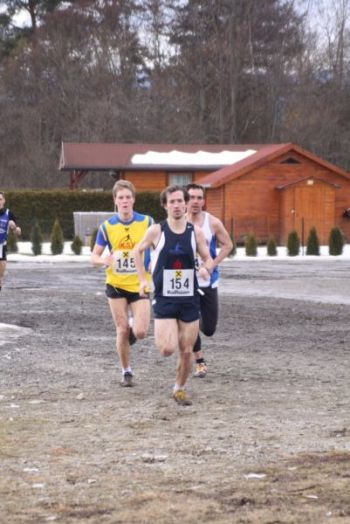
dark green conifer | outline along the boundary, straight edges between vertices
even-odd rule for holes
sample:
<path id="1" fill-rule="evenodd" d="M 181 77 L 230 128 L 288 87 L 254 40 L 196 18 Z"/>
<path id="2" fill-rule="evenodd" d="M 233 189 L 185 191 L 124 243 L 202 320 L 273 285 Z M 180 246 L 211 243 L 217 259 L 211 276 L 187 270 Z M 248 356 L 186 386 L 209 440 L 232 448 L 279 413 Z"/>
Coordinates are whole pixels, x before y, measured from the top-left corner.
<path id="1" fill-rule="evenodd" d="M 329 254 L 335 256 L 341 255 L 343 251 L 344 243 L 344 239 L 343 235 L 341 231 L 338 227 L 333 227 L 330 232 L 329 239 Z"/>
<path id="2" fill-rule="evenodd" d="M 287 250 L 288 256 L 296 256 L 299 254 L 300 246 L 300 241 L 297 233 L 294 229 L 294 231 L 290 232 L 288 236 L 287 245 Z"/>
<path id="3" fill-rule="evenodd" d="M 31 233 L 32 251 L 34 255 L 35 256 L 40 255 L 42 252 L 42 242 L 43 240 L 41 228 L 39 223 L 36 219 L 32 227 Z"/>
<path id="4" fill-rule="evenodd" d="M 90 243 L 90 248 L 92 252 L 95 244 L 98 231 L 98 229 L 94 229 L 91 236 Z"/>
<path id="5" fill-rule="evenodd" d="M 64 247 L 64 241 L 63 232 L 58 219 L 57 217 L 55 220 L 52 228 L 50 237 L 51 241 L 51 253 L 54 255 L 62 254 Z"/>
<path id="6" fill-rule="evenodd" d="M 267 243 L 267 254 L 270 256 L 276 256 L 277 254 L 277 246 L 275 238 L 272 236 L 270 236 Z"/>
<path id="7" fill-rule="evenodd" d="M 310 230 L 309 235 L 307 240 L 307 244 L 306 255 L 315 255 L 319 256 L 320 254 L 320 248 L 319 241 L 316 229 L 317 228 L 313 227 Z"/>
<path id="8" fill-rule="evenodd" d="M 80 255 L 82 251 L 83 243 L 82 238 L 81 240 L 80 236 L 76 235 L 73 240 L 71 244 L 71 248 L 73 253 L 77 255 Z"/>
<path id="9" fill-rule="evenodd" d="M 17 236 L 15 232 L 11 227 L 8 232 L 7 243 L 7 251 L 10 253 L 18 253 Z"/>
<path id="10" fill-rule="evenodd" d="M 228 257 L 232 258 L 236 255 L 237 251 L 237 246 L 234 238 L 231 234 L 231 240 L 233 245 L 231 251 L 228 256 Z"/>
<path id="11" fill-rule="evenodd" d="M 250 232 L 246 235 L 245 240 L 245 248 L 246 256 L 250 256 L 254 257 L 257 256 L 257 244 L 256 237 L 254 232 Z"/>

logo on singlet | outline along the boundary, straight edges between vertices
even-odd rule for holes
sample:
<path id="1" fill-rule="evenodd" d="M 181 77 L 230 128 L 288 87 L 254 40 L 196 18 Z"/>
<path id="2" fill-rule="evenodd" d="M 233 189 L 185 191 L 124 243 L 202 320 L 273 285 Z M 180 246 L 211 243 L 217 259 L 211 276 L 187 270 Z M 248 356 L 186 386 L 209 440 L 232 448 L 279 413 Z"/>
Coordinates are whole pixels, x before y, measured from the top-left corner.
<path id="1" fill-rule="evenodd" d="M 182 269 L 183 266 L 181 261 L 178 259 L 177 259 L 173 262 L 172 267 L 174 269 Z"/>
<path id="2" fill-rule="evenodd" d="M 186 254 L 186 253 L 179 242 L 178 241 L 174 247 L 174 248 L 169 249 L 169 253 L 177 255 Z"/>
<path id="3" fill-rule="evenodd" d="M 118 245 L 118 249 L 133 249 L 133 248 L 135 244 L 132 240 L 129 233 L 123 238 L 121 239 Z"/>

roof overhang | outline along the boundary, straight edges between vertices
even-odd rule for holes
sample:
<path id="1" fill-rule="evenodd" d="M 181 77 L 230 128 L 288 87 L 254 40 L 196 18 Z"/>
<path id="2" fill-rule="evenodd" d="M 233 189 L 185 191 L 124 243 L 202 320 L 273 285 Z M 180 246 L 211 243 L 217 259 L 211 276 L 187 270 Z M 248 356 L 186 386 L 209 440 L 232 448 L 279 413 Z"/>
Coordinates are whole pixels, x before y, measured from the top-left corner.
<path id="1" fill-rule="evenodd" d="M 316 182 L 333 187 L 338 190 L 341 186 L 337 184 L 327 181 L 324 180 L 318 177 L 310 176 L 312 177 L 304 177 L 301 179 L 291 182 L 287 184 L 276 186 L 275 189 L 280 190 L 285 190 L 291 187 L 302 184 L 312 186 Z"/>

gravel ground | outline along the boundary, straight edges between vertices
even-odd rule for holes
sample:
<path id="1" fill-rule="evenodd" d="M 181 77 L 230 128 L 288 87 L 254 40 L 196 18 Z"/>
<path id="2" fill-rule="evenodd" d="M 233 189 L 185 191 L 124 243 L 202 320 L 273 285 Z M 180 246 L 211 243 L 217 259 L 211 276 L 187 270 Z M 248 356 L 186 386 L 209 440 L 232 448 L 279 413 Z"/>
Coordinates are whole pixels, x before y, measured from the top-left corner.
<path id="1" fill-rule="evenodd" d="M 0 410 L 0 522 L 5 524 L 57 522 L 70 523 L 291 523 L 350 522 L 350 413 L 349 321 L 350 261 L 331 260 L 253 260 L 224 262 L 222 270 L 219 329 L 213 338 L 203 341 L 210 373 L 203 379 L 190 378 L 188 387 L 194 402 L 192 407 L 178 407 L 171 398 L 176 358 L 162 359 L 155 350 L 151 325 L 149 337 L 131 348 L 137 386 L 131 389 L 119 388 L 120 373 L 114 347 L 114 331 L 104 293 L 103 272 L 83 263 L 28 262 L 10 262 L 1 296 L 0 353 L 1 375 Z"/>

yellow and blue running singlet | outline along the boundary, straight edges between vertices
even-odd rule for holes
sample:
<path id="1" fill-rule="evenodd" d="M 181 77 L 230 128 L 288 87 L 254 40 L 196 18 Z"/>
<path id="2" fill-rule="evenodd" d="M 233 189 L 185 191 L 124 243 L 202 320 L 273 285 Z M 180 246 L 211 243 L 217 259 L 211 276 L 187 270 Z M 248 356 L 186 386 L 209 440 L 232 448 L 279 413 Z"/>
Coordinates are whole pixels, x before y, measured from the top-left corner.
<path id="1" fill-rule="evenodd" d="M 139 292 L 139 283 L 132 251 L 137 243 L 141 241 L 145 232 L 154 222 L 152 217 L 134 212 L 132 217 L 128 222 L 123 222 L 117 214 L 100 225 L 96 239 L 96 244 L 103 247 L 107 247 L 113 255 L 113 264 L 106 269 L 106 284 L 131 292 Z M 150 261 L 150 251 L 146 250 L 144 254 L 144 264 L 147 274 L 147 278 L 151 278 L 148 269 Z"/>

